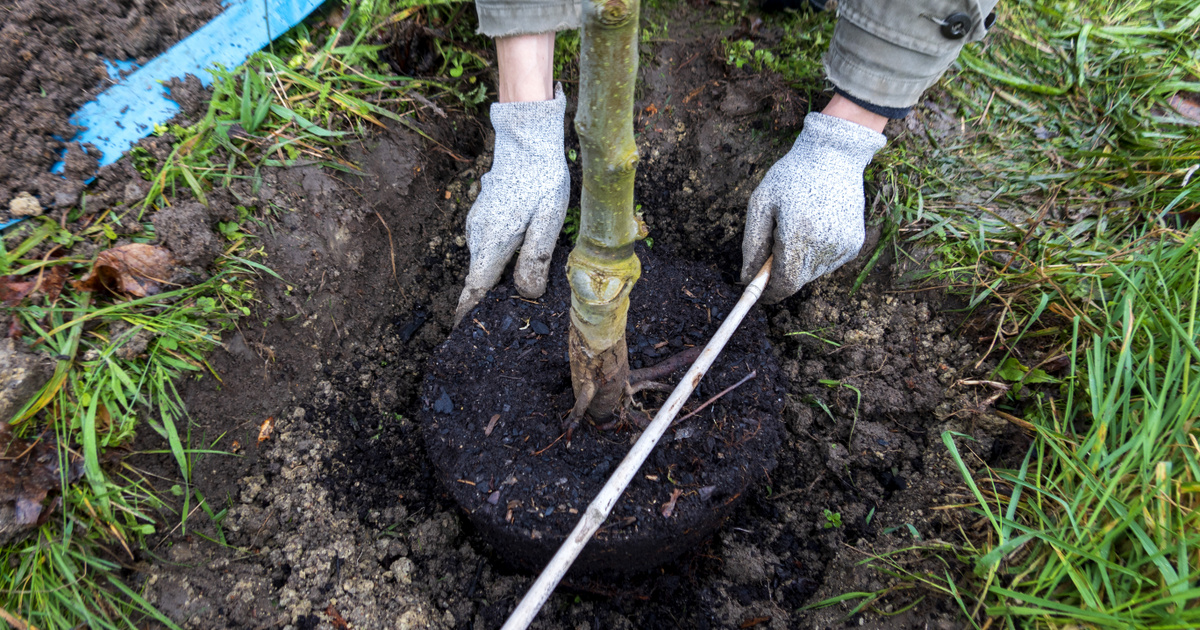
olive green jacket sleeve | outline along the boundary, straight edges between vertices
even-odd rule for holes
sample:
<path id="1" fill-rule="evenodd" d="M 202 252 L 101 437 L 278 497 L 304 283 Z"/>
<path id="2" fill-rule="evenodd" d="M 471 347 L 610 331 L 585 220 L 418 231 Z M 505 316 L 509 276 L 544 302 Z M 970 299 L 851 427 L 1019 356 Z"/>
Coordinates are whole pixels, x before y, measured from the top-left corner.
<path id="1" fill-rule="evenodd" d="M 544 33 L 579 28 L 580 22 L 581 6 L 579 0 L 476 0 L 476 6 L 479 22 L 479 33 L 493 38 L 498 37 Z"/>
<path id="2" fill-rule="evenodd" d="M 964 44 L 982 39 L 994 18 L 992 11 L 998 0 L 840 0 L 836 6 L 838 20 L 830 47 L 823 61 L 829 80 L 840 90 L 858 100 L 886 108 L 904 108 L 913 106 L 927 88 L 936 82 L 957 57 Z"/>

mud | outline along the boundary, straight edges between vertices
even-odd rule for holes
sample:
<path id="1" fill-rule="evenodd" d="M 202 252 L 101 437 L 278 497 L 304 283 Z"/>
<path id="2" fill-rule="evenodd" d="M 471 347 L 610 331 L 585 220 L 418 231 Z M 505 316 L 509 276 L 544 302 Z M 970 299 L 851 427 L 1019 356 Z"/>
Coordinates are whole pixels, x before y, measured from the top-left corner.
<path id="1" fill-rule="evenodd" d="M 261 190 L 238 183 L 206 213 L 184 205 L 154 225 L 200 268 L 214 251 L 202 236 L 191 240 L 183 233 L 212 225 L 236 205 L 251 209 L 262 223 L 246 222 L 282 281 L 264 275 L 255 283 L 260 302 L 209 360 L 221 380 L 205 375 L 180 383 L 193 420 L 191 442 L 231 454 L 196 454 L 191 519 L 179 527 L 181 503 L 160 511 L 160 532 L 127 572 L 130 583 L 184 628 L 344 628 L 467 628 L 497 628 L 533 579 L 496 556 L 435 478 L 415 421 L 422 408 L 421 388 L 432 351 L 450 335 L 450 322 L 468 262 L 462 223 L 491 160 L 487 122 L 453 112 L 449 118 L 417 122 L 442 148 L 400 127 L 378 134 L 348 152 L 368 175 L 353 179 L 309 167 L 264 172 Z M 574 581 L 563 585 L 534 624 L 535 628 L 960 627 L 958 607 L 947 598 L 904 590 L 847 619 L 852 602 L 813 612 L 802 607 L 844 592 L 884 590 L 896 579 L 861 563 L 870 556 L 960 538 L 978 524 L 970 514 L 936 508 L 966 499 L 940 436 L 946 429 L 969 435 L 968 466 L 1007 461 L 1027 442 L 1011 426 L 986 412 L 987 391 L 959 382 L 979 374 L 976 335 L 960 326 L 945 295 L 892 282 L 902 267 L 886 252 L 856 294 L 849 290 L 879 238 L 874 228 L 860 258 L 778 306 L 756 309 L 783 375 L 783 442 L 775 469 L 755 486 L 719 532 L 672 564 L 619 582 Z M 820 107 L 822 95 L 795 92 L 773 76 L 728 68 L 722 60 L 718 9 L 679 8 L 671 16 L 670 41 L 643 45 L 637 124 L 641 163 L 635 192 L 659 252 L 718 269 L 725 283 L 734 282 L 740 265 L 741 226 L 747 199 L 768 168 L 789 146 L 808 107 Z M 38 75 L 10 59 L 0 73 L 26 96 L 3 102 L 29 111 L 2 117 L 8 145 L 24 149 L 17 163 L 0 165 L 6 192 L 26 186 L 45 197 L 55 188 L 37 188 L 57 146 L 49 141 L 74 105 L 37 109 L 38 77 L 55 75 L 44 60 Z M 44 31 L 39 55 L 58 61 L 71 35 L 49 25 L 62 11 L 20 1 L 3 33 Z M 133 201 L 146 185 L 126 161 L 101 172 L 94 208 Z M 75 103 L 103 77 L 68 59 L 59 103 Z M 167 498 L 179 472 L 169 457 L 142 454 L 135 460 Z M 968 572 L 947 553 L 947 566 L 906 551 L 896 557 L 907 569 Z M 100 56 L 143 55 L 147 49 L 126 51 L 94 34 L 89 50 Z M 217 523 L 193 509 L 201 496 L 222 516 Z M 276 424 L 272 438 L 257 443 L 258 427 L 269 418 Z M 142 142 L 151 155 L 166 155 L 166 138 Z M 118 15 L 166 10 L 136 4 Z M 7 47 L 0 60 L 19 58 L 20 42 Z M 149 430 L 140 442 L 163 448 Z M 74 172 L 87 172 L 86 159 L 75 159 Z M 579 147 L 570 128 L 567 147 Z"/>
<path id="2" fill-rule="evenodd" d="M 587 421 L 566 441 L 561 422 L 574 403 L 568 357 L 570 288 L 563 272 L 552 275 L 546 293 L 534 303 L 520 298 L 511 282 L 497 286 L 432 355 L 423 385 L 419 418 L 427 450 L 444 488 L 456 499 L 483 537 L 508 563 L 538 572 L 561 545 L 639 435 L 635 417 L 644 425 L 664 402 L 668 392 L 636 393 L 630 406 L 619 409 L 616 429 L 602 430 Z M 774 466 L 783 426 L 779 417 L 786 391 L 760 313 L 743 321 L 672 428 L 612 508 L 612 513 L 573 565 L 574 574 L 644 572 L 677 557 L 703 543 Z M 638 247 L 643 275 L 631 294 L 627 335 L 631 368 L 650 367 L 689 347 L 703 347 L 740 296 L 740 288 L 724 284 L 715 268 Z M 751 374 L 755 377 L 689 418 L 690 411 Z M 569 246 L 558 247 L 550 269 L 564 270 Z"/>
<path id="3" fill-rule="evenodd" d="M 143 64 L 217 15 L 221 9 L 219 0 L 135 2 L 112 0 L 75 0 L 61 4 L 36 0 L 14 0 L 0 9 L 0 208 L 7 209 L 9 200 L 24 191 L 39 197 L 43 208 L 67 208 L 76 205 L 84 181 L 95 174 L 95 157 L 86 155 L 79 145 L 66 142 L 78 131 L 67 119 L 79 108 L 113 83 L 103 62 L 133 60 Z M 63 175 L 49 173 L 50 168 L 62 158 L 66 162 Z"/>

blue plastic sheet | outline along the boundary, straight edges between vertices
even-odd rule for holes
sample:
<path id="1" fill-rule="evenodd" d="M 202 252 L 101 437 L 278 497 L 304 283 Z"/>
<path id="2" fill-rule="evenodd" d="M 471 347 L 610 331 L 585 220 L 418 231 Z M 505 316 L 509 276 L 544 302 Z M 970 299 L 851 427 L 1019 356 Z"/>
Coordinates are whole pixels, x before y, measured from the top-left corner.
<path id="1" fill-rule="evenodd" d="M 99 95 L 97 99 L 84 105 L 71 118 L 71 123 L 88 128 L 72 140 L 94 144 L 101 152 L 100 166 L 115 162 L 139 140 L 152 132 L 155 124 L 163 124 L 179 112 L 179 105 L 169 99 L 169 91 L 162 85 L 171 79 L 193 74 L 207 87 L 213 79 L 206 70 L 217 64 L 230 68 L 238 66 L 253 53 L 300 22 L 321 4 L 321 0 L 233 0 L 224 12 L 180 42 Z"/>
<path id="2" fill-rule="evenodd" d="M 177 44 L 100 94 L 96 100 L 86 103 L 70 119 L 70 123 L 87 128 L 71 140 L 75 142 L 91 143 L 101 151 L 99 166 L 114 163 L 141 139 L 153 131 L 155 125 L 165 123 L 179 112 L 179 105 L 171 100 L 164 84 L 174 78 L 182 78 L 187 74 L 195 75 L 205 87 L 211 84 L 212 76 L 206 71 L 217 63 L 229 69 L 240 65 L 251 55 L 300 22 L 321 4 L 323 0 L 231 0 L 221 14 Z M 112 78 L 119 78 L 119 73 L 135 67 L 130 61 L 105 61 L 106 68 Z M 0 231 L 23 220 L 22 218 L 0 221 Z M 52 168 L 52 172 L 62 171 L 60 162 Z"/>

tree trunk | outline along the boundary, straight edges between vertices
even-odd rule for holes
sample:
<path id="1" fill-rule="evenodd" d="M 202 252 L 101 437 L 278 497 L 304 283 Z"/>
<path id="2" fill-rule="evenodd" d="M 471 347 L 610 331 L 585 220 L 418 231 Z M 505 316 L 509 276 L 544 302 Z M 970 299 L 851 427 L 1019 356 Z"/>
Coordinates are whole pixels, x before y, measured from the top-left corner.
<path id="1" fill-rule="evenodd" d="M 633 97 L 637 72 L 639 0 L 583 0 L 580 96 L 575 125 L 580 140 L 583 169 L 580 237 L 567 262 L 567 274 L 572 289 L 570 345 L 571 372 L 576 404 L 569 421 L 574 425 L 585 411 L 595 419 L 607 418 L 617 408 L 629 371 L 625 334 L 630 291 L 640 276 L 641 265 L 633 250 L 633 243 L 646 234 L 633 209 L 633 189 L 638 153 L 633 137 Z"/>

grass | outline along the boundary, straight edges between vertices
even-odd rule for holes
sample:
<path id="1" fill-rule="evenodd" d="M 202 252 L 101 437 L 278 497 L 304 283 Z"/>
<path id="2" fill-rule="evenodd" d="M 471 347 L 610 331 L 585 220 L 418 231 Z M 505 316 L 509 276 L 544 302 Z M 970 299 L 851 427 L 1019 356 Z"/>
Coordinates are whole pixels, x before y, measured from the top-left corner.
<path id="1" fill-rule="evenodd" d="M 897 256 L 919 256 L 920 280 L 964 296 L 974 325 L 989 331 L 981 364 L 995 365 L 993 377 L 1011 384 L 995 409 L 1031 432 L 1032 445 L 1018 470 L 990 469 L 969 452 L 970 438 L 947 433 L 942 441 L 960 473 L 978 519 L 955 544 L 936 540 L 863 561 L 896 578 L 895 586 L 876 593 L 847 593 L 817 606 L 858 601 L 851 614 L 880 607 L 885 599 L 899 609 L 933 593 L 950 599 L 975 628 L 1200 628 L 1200 519 L 1196 512 L 1200 480 L 1200 355 L 1197 348 L 1197 304 L 1200 300 L 1200 230 L 1194 223 L 1200 204 L 1200 127 L 1172 106 L 1172 99 L 1200 91 L 1200 4 L 1193 2 L 1023 2 L 1000 3 L 996 26 L 983 43 L 968 46 L 949 75 L 926 95 L 919 131 L 902 134 L 876 158 L 868 186 L 880 196 Z M 729 64 L 779 72 L 801 89 L 817 90 L 821 78 L 802 42 L 792 44 L 804 58 L 794 60 L 787 46 L 767 48 L 747 39 L 724 42 Z M 801 13 L 772 21 L 815 42 L 828 34 L 830 17 Z"/>
<path id="2" fill-rule="evenodd" d="M 1183 3 L 1025 3 L 1002 7 L 1003 30 L 962 56 L 963 73 L 942 85 L 968 134 L 960 137 L 930 131 L 895 152 L 881 174 L 893 187 L 904 238 L 936 245 L 933 280 L 963 294 L 974 311 L 992 330 L 989 348 L 999 376 L 1033 385 L 1039 367 L 1065 357 L 1069 372 L 1061 385 L 1014 389 L 1000 407 L 1033 431 L 1033 445 L 1020 470 L 994 470 L 967 464 L 955 435 L 942 436 L 987 524 L 983 533 L 969 532 L 959 553 L 976 571 L 961 588 L 973 603 L 967 615 L 976 626 L 1059 627 L 1082 623 L 1090 627 L 1182 628 L 1200 626 L 1200 523 L 1195 512 L 1200 450 L 1197 438 L 1198 369 L 1196 304 L 1200 296 L 1200 257 L 1193 215 L 1200 204 L 1200 186 L 1189 177 L 1200 157 L 1200 132 L 1169 105 L 1173 95 L 1199 87 L 1200 63 L 1195 47 L 1200 5 Z"/>
<path id="3" fill-rule="evenodd" d="M 218 544 L 225 543 L 219 524 L 224 515 L 190 484 L 195 458 L 219 453 L 220 438 L 203 447 L 193 446 L 189 420 L 175 383 L 181 378 L 220 378 L 204 358 L 254 305 L 256 278 L 273 272 L 263 263 L 264 251 L 254 248 L 254 224 L 266 229 L 281 208 L 238 207 L 239 220 L 219 225 L 227 246 L 209 280 L 137 299 L 100 296 L 66 287 L 58 297 L 39 296 L 2 309 L 21 326 L 23 341 L 57 358 L 54 377 L 11 421 L 19 436 L 54 435 L 63 471 L 78 461 L 83 478 L 72 484 L 64 472 L 59 490 L 63 503 L 32 536 L 0 548 L 0 618 L 13 627 L 60 628 L 137 628 L 151 620 L 176 627 L 121 578 L 151 534 L 175 527 L 188 532 L 188 517 L 202 508 Z M 406 20 L 451 27 L 462 4 L 367 0 L 351 4 L 343 19 L 299 26 L 236 69 L 214 68 L 213 94 L 203 117 L 192 126 L 166 125 L 155 129 L 172 147 L 161 159 L 142 149 L 132 151 L 132 162 L 149 184 L 145 198 L 105 210 L 84 223 L 82 208 L 62 222 L 34 219 L 0 237 L 0 275 L 30 280 L 61 266 L 77 279 L 95 260 L 69 256 L 70 247 L 88 243 L 103 251 L 122 239 L 146 243 L 154 241 L 151 213 L 190 196 L 207 205 L 212 189 L 246 179 L 256 191 L 264 167 L 315 165 L 348 172 L 358 169 L 338 156 L 338 147 L 394 123 L 426 136 L 411 120 L 411 113 L 437 99 L 472 108 L 487 97 L 479 76 L 490 63 L 468 49 L 436 40 L 441 65 L 430 78 L 397 77 L 381 56 L 380 34 Z M 144 424 L 156 432 L 178 469 L 178 478 L 163 484 L 138 468 L 138 458 L 120 455 Z M 123 353 L 122 348 L 148 336 L 150 340 L 141 351 Z M 462 24 L 448 38 L 473 41 Z M 68 256 L 52 259 L 53 247 L 68 249 Z"/>
<path id="4" fill-rule="evenodd" d="M 1091 325 L 1074 317 L 1069 352 L 1073 365 L 1062 396 L 1041 396 L 1029 401 L 1024 417 L 1034 428 L 1034 443 L 1019 471 L 974 469 L 965 463 L 951 434 L 942 436 L 987 523 L 987 537 L 973 560 L 977 577 L 983 580 L 975 608 L 1013 628 L 1029 624 L 1053 628 L 1084 620 L 1094 627 L 1189 628 L 1200 626 L 1200 447 L 1197 441 L 1200 413 L 1200 351 L 1197 347 L 1197 304 L 1200 300 L 1200 228 L 1187 231 L 1151 229 L 1138 255 L 1100 267 L 1087 280 L 1104 309 L 1091 312 Z"/>

